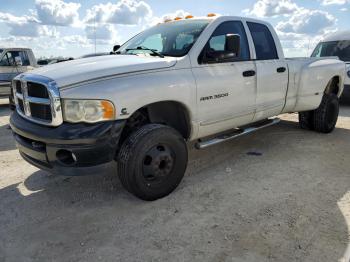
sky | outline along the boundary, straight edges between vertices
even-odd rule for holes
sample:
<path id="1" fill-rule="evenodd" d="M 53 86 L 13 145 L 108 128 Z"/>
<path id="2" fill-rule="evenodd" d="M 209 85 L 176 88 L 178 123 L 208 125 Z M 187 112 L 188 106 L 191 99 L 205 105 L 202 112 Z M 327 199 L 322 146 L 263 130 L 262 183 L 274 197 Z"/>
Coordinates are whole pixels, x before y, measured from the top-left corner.
<path id="1" fill-rule="evenodd" d="M 268 21 L 274 26 L 281 40 L 284 51 L 287 57 L 308 56 L 316 44 L 326 35 L 337 31 L 350 30 L 350 0 L 243 0 L 174 0 L 86 0 L 82 1 L 72 0 L 0 0 L 0 47 L 28 47 L 32 48 L 37 58 L 54 56 L 75 57 L 91 53 L 111 51 L 113 45 L 123 43 L 139 32 L 168 18 L 182 17 L 190 14 L 196 16 L 205 16 L 209 13 L 215 13 L 219 15 L 229 15 L 253 17 Z"/>

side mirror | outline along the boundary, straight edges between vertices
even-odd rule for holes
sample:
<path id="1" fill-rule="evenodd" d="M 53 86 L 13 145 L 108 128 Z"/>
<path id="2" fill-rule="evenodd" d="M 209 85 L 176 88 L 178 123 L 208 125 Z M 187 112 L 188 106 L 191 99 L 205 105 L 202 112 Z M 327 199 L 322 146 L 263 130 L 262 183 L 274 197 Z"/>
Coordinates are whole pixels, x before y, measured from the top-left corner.
<path id="1" fill-rule="evenodd" d="M 122 45 L 115 45 L 113 48 L 113 52 L 117 52 L 118 50 L 121 46 Z"/>
<path id="2" fill-rule="evenodd" d="M 15 57 L 15 65 L 18 66 L 22 66 L 23 64 L 22 58 L 20 56 L 16 56 L 18 57 Z"/>
<path id="3" fill-rule="evenodd" d="M 206 51 L 206 52 L 202 59 L 202 62 L 207 63 L 213 63 L 228 62 L 235 61 L 233 60 L 240 56 L 240 36 L 236 34 L 227 34 L 225 37 L 225 43 L 224 50 L 219 50 L 219 51 L 211 49 Z"/>
<path id="4" fill-rule="evenodd" d="M 235 57 L 238 57 L 240 54 L 240 36 L 236 34 L 227 34 L 226 37 L 226 42 L 225 51 L 228 53 L 233 53 Z"/>

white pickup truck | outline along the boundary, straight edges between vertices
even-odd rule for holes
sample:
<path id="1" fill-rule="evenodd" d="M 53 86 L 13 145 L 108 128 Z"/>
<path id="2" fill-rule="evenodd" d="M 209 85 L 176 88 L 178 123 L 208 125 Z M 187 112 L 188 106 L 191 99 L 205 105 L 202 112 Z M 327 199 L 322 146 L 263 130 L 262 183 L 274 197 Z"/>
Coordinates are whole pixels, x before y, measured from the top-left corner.
<path id="1" fill-rule="evenodd" d="M 339 98 L 343 90 L 345 71 L 345 62 L 332 58 L 285 59 L 279 40 L 272 26 L 266 22 L 246 18 L 226 16 L 218 17 L 211 16 L 203 18 L 188 18 L 159 24 L 137 35 L 116 50 L 115 55 L 87 58 L 44 67 L 18 76 L 13 83 L 17 109 L 11 117 L 10 122 L 19 150 L 23 158 L 38 167 L 60 175 L 82 175 L 103 173 L 114 168 L 114 162 L 118 162 L 116 170 L 124 187 L 131 193 L 144 200 L 156 200 L 169 194 L 178 186 L 184 175 L 188 159 L 186 142 L 195 140 L 197 149 L 205 148 L 276 123 L 278 119 L 273 117 L 283 113 L 300 112 L 300 127 L 328 134 L 335 128 L 339 110 Z"/>
<path id="2" fill-rule="evenodd" d="M 31 49 L 25 48 L 0 48 L 0 97 L 9 97 L 11 92 L 11 83 L 14 77 L 24 72 L 34 69 L 37 65 L 36 60 L 33 53 Z"/>

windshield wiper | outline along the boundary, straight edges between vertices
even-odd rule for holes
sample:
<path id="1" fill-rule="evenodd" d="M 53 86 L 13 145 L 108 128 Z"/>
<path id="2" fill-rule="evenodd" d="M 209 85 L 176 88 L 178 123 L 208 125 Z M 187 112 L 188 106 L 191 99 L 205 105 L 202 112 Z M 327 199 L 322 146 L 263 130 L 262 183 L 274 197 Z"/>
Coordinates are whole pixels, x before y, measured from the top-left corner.
<path id="1" fill-rule="evenodd" d="M 153 52 L 151 53 L 162 58 L 166 57 L 165 56 L 156 50 L 155 49 L 151 49 L 146 47 L 140 46 L 136 47 L 138 48 L 130 48 L 126 49 L 127 53 L 129 51 L 139 50 L 150 51 Z"/>

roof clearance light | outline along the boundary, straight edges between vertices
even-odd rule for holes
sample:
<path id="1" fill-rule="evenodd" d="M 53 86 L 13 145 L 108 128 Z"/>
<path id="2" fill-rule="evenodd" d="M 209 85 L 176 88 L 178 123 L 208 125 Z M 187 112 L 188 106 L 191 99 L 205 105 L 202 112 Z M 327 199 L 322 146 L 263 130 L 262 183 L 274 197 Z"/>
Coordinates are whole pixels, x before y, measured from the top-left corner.
<path id="1" fill-rule="evenodd" d="M 214 13 L 210 13 L 206 16 L 209 17 L 215 17 L 217 15 Z"/>
<path id="2" fill-rule="evenodd" d="M 190 15 L 188 15 L 184 18 L 187 19 L 191 19 L 195 17 L 191 15 Z"/>
<path id="3" fill-rule="evenodd" d="M 169 19 L 165 19 L 164 22 L 165 23 L 171 22 L 173 20 Z"/>
<path id="4" fill-rule="evenodd" d="M 181 20 L 184 18 L 178 17 L 177 16 L 174 20 L 176 21 Z"/>

